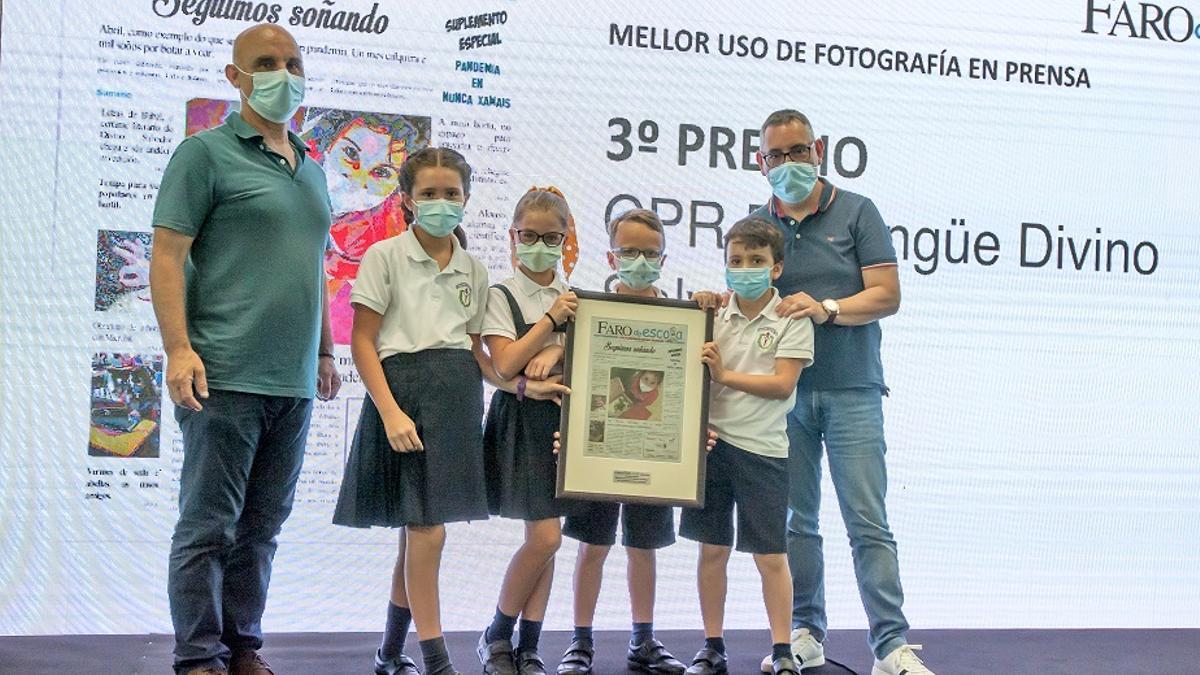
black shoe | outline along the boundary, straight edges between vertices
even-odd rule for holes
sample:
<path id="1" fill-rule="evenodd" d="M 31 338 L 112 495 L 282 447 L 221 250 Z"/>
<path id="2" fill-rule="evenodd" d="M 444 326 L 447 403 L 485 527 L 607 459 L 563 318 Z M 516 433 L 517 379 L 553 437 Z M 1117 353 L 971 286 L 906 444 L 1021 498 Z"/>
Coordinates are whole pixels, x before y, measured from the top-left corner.
<path id="1" fill-rule="evenodd" d="M 728 672 L 726 655 L 708 647 L 705 647 L 698 652 L 693 660 L 692 665 L 686 669 L 686 675 L 724 675 Z"/>
<path id="2" fill-rule="evenodd" d="M 788 656 L 774 660 L 773 665 L 773 675 L 801 675 L 801 669 L 796 663 L 792 657 Z"/>
<path id="3" fill-rule="evenodd" d="M 488 642 L 486 629 L 480 636 L 477 648 L 477 654 L 483 667 L 483 675 L 519 675 L 514 660 L 513 646 L 510 640 L 497 640 Z"/>
<path id="4" fill-rule="evenodd" d="M 634 670 L 659 675 L 683 675 L 686 669 L 684 665 L 673 657 L 657 639 L 652 638 L 639 645 L 630 645 L 627 657 L 629 667 Z"/>
<path id="5" fill-rule="evenodd" d="M 404 654 L 386 660 L 382 658 L 378 649 L 375 654 L 375 667 L 374 671 L 376 675 L 421 675 L 414 661 Z"/>
<path id="6" fill-rule="evenodd" d="M 525 650 L 517 653 L 515 659 L 518 675 L 547 675 L 544 662 L 535 650 Z"/>
<path id="7" fill-rule="evenodd" d="M 592 671 L 592 664 L 594 656 L 594 643 L 590 640 L 575 640 L 571 644 L 557 667 L 557 675 L 590 675 Z"/>

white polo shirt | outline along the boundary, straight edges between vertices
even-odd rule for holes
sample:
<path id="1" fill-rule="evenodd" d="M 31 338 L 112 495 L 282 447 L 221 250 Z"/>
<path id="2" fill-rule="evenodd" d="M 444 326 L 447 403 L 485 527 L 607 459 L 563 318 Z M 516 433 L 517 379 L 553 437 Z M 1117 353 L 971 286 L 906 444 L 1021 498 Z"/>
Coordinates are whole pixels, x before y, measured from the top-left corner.
<path id="1" fill-rule="evenodd" d="M 747 374 L 771 375 L 775 373 L 775 359 L 780 358 L 793 358 L 801 360 L 805 366 L 812 364 L 814 331 L 812 321 L 807 318 L 796 320 L 779 316 L 774 312 L 781 299 L 777 289 L 771 288 L 773 298 L 753 320 L 748 319 L 739 308 L 736 294 L 732 296 L 728 305 L 717 314 L 714 323 L 714 341 L 718 345 L 725 369 Z M 762 398 L 713 382 L 710 392 L 709 423 L 723 440 L 746 451 L 770 457 L 783 458 L 788 457 L 787 416 L 795 402 L 795 391 L 785 400 Z"/>
<path id="2" fill-rule="evenodd" d="M 399 235 L 373 244 L 363 257 L 349 301 L 379 312 L 383 318 L 377 342 L 377 350 L 381 359 L 399 353 L 411 353 L 438 348 L 471 349 L 470 334 L 479 334 L 485 311 L 489 280 L 487 269 L 452 238 L 453 254 L 445 269 L 439 270 L 437 262 L 426 253 L 411 229 Z"/>
<path id="3" fill-rule="evenodd" d="M 515 276 L 504 281 L 500 284 L 508 289 L 514 297 L 525 321 L 532 325 L 542 318 L 559 296 L 569 291 L 568 285 L 556 274 L 553 281 L 547 286 L 540 286 L 519 269 Z M 494 335 L 506 337 L 513 340 L 517 339 L 515 321 L 508 302 L 502 291 L 496 288 L 489 288 L 486 311 L 483 321 L 481 335 L 485 336 Z M 565 333 L 553 333 L 545 339 L 541 348 L 554 344 L 563 345 Z"/>

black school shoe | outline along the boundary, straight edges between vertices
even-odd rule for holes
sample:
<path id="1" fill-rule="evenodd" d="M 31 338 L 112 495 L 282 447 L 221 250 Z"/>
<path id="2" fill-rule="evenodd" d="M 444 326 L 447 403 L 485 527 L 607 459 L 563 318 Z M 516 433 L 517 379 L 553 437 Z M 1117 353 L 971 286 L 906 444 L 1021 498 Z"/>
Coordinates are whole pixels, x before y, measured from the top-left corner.
<path id="1" fill-rule="evenodd" d="M 629 667 L 634 670 L 657 675 L 683 675 L 686 670 L 685 666 L 673 657 L 657 639 L 652 638 L 638 645 L 630 645 L 627 657 Z"/>
<path id="2" fill-rule="evenodd" d="M 383 659 L 378 649 L 375 654 L 375 667 L 374 671 L 376 675 L 421 675 L 414 661 L 407 656 L 402 654 L 396 657 L 389 659 Z"/>
<path id="3" fill-rule="evenodd" d="M 547 675 L 544 662 L 536 651 L 532 650 L 525 650 L 517 653 L 515 659 L 518 675 Z"/>
<path id="4" fill-rule="evenodd" d="M 518 675 L 511 640 L 499 640 L 487 642 L 487 631 L 485 630 L 480 637 L 477 648 L 477 654 L 483 667 L 483 675 Z"/>
<path id="5" fill-rule="evenodd" d="M 693 660 L 692 665 L 686 669 L 686 675 L 724 675 L 728 673 L 727 656 L 713 649 L 706 647 L 698 652 Z"/>
<path id="6" fill-rule="evenodd" d="M 592 664 L 594 656 L 594 643 L 590 640 L 574 640 L 565 653 L 557 668 L 557 675 L 590 675 L 592 671 Z"/>
<path id="7" fill-rule="evenodd" d="M 796 663 L 792 657 L 788 656 L 774 660 L 772 673 L 775 675 L 801 675 L 801 669 Z"/>

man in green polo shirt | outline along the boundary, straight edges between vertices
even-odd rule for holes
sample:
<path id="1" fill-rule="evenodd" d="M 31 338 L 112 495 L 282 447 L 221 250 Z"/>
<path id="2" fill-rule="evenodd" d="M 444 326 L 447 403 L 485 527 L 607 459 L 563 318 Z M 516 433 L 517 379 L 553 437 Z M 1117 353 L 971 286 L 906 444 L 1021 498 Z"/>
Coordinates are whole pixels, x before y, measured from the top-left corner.
<path id="1" fill-rule="evenodd" d="M 164 172 L 153 215 L 155 233 L 151 268 L 151 291 L 167 357 L 167 383 L 184 440 L 178 519 L 172 539 L 167 589 L 176 636 L 175 672 L 246 675 L 272 672 L 258 652 L 262 645 L 261 623 L 278 531 L 289 514 L 302 461 L 314 394 L 326 400 L 335 396 L 341 383 L 334 365 L 322 262 L 331 221 L 325 176 L 319 164 L 306 157 L 303 142 L 285 126 L 302 102 L 303 66 L 298 45 L 287 31 L 266 23 L 247 30 L 237 37 L 225 76 L 241 93 L 242 109 L 217 128 L 195 134 L 181 142 Z"/>

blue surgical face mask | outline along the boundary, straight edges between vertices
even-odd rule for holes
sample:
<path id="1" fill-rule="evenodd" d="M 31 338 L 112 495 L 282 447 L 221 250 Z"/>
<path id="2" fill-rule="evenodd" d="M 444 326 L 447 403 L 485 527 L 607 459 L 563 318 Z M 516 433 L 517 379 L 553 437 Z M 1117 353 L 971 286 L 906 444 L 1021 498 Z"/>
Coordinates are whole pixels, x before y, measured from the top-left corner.
<path id="1" fill-rule="evenodd" d="M 770 287 L 771 279 L 771 267 L 763 267 L 759 268 L 726 268 L 726 279 L 727 287 L 743 299 L 750 301 L 758 300 Z"/>
<path id="2" fill-rule="evenodd" d="M 537 273 L 545 272 L 555 267 L 562 255 L 562 246 L 550 247 L 543 241 L 538 241 L 533 244 L 518 243 L 516 247 L 516 255 L 521 264 L 532 272 Z"/>
<path id="3" fill-rule="evenodd" d="M 767 175 L 774 194 L 785 203 L 797 204 L 803 202 L 812 192 L 817 181 L 817 168 L 812 164 L 797 162 L 787 162 L 770 170 Z"/>
<path id="4" fill-rule="evenodd" d="M 464 214 L 464 207 L 462 203 L 444 199 L 436 199 L 432 200 L 415 201 L 417 225 L 433 237 L 440 238 L 450 235 L 458 225 L 462 222 Z"/>
<path id="5" fill-rule="evenodd" d="M 649 288 L 661 276 L 661 261 L 648 261 L 643 254 L 633 259 L 618 258 L 618 278 L 626 286 L 632 290 L 639 291 Z"/>
<path id="6" fill-rule="evenodd" d="M 292 117 L 302 104 L 305 91 L 305 77 L 295 75 L 284 69 L 272 71 L 249 73 L 235 66 L 238 70 L 252 78 L 253 89 L 247 100 L 248 105 L 263 118 L 276 123 L 283 123 Z"/>

